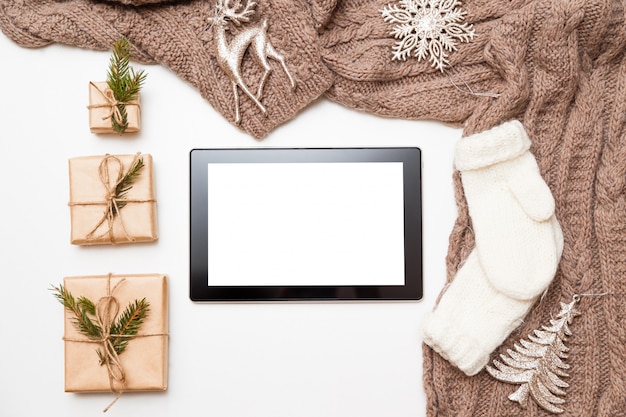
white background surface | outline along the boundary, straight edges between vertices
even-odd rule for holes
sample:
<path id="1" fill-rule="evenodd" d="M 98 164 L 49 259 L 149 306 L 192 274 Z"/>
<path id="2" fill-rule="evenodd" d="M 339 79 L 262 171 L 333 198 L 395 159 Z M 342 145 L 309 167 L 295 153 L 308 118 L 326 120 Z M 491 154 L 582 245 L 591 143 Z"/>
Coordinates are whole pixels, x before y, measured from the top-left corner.
<path id="1" fill-rule="evenodd" d="M 3 274 L 0 295 L 0 417 L 52 415 L 98 417 L 113 395 L 63 393 L 63 308 L 53 297 L 49 285 L 61 283 L 64 276 L 158 272 L 169 275 L 170 322 L 169 387 L 166 392 L 125 394 L 106 415 L 254 417 L 415 417 L 425 415 L 420 330 L 421 318 L 430 310 L 444 282 L 447 241 L 456 214 L 452 186 L 452 150 L 461 132 L 438 123 L 392 120 L 352 111 L 322 98 L 260 142 L 232 126 L 189 86 L 164 67 L 133 65 L 147 70 L 148 78 L 142 93 L 142 130 L 137 136 L 105 137 L 89 133 L 86 105 L 88 81 L 104 81 L 110 54 L 57 46 L 34 50 L 22 49 L 0 34 L 2 88 L 0 92 L 0 181 L 2 193 L 0 211 L 0 270 Z M 189 150 L 204 147 L 260 147 L 418 146 L 423 150 L 424 298 L 421 302 L 380 303 L 198 304 L 188 300 Z M 69 244 L 68 157 L 139 151 L 153 155 L 160 239 L 155 243 L 116 246 L 78 247 Z"/>

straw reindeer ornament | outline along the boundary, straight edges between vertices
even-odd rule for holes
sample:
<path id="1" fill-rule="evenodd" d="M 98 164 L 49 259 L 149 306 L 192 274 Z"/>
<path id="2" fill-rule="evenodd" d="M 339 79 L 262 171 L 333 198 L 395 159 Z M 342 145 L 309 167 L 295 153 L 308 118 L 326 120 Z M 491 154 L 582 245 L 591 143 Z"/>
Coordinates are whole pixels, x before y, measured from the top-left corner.
<path id="1" fill-rule="evenodd" d="M 215 45 L 215 51 L 218 64 L 231 81 L 235 104 L 235 123 L 239 124 L 241 120 L 238 89 L 242 90 L 255 104 L 265 117 L 268 109 L 261 102 L 264 86 L 272 70 L 267 59 L 274 59 L 280 63 L 290 82 L 292 92 L 296 87 L 296 83 L 285 62 L 284 58 L 273 46 L 270 42 L 267 31 L 268 26 L 267 19 L 263 19 L 258 25 L 244 27 L 241 32 L 227 36 L 226 32 L 230 30 L 230 23 L 238 27 L 245 23 L 249 23 L 256 10 L 257 3 L 253 1 L 246 1 L 245 7 L 240 0 L 233 1 L 229 0 L 217 0 L 214 16 L 208 18 L 206 30 L 212 29 Z M 242 76 L 242 61 L 247 50 L 249 50 L 253 58 L 264 70 L 256 94 L 252 93 Z"/>

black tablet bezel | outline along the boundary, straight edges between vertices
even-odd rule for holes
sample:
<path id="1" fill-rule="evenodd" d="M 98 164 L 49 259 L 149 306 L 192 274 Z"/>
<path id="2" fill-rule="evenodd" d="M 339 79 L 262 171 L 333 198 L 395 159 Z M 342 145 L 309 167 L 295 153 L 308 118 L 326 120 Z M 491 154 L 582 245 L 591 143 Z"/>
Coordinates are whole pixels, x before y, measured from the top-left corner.
<path id="1" fill-rule="evenodd" d="M 190 153 L 190 298 L 194 301 L 273 301 L 394 300 L 420 300 L 423 294 L 422 275 L 422 231 L 421 150 L 415 147 L 396 147 L 392 148 L 247 148 L 225 149 L 193 149 Z M 405 280 L 404 285 L 384 286 L 274 286 L 244 287 L 208 286 L 208 188 L 207 165 L 211 163 L 282 163 L 337 162 L 401 162 L 403 167 Z"/>

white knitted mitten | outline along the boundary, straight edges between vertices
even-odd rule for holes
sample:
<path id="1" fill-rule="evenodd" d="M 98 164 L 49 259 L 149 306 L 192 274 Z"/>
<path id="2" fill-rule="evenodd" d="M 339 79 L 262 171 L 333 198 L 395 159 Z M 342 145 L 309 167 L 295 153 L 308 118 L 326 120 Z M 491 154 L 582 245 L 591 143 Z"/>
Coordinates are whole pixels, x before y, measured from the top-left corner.
<path id="1" fill-rule="evenodd" d="M 468 375 L 478 373 L 489 360 L 489 356 L 520 323 L 536 299 L 547 287 L 554 277 L 563 248 L 563 239 L 560 227 L 554 215 L 554 201 L 549 189 L 541 177 L 535 159 L 529 152 L 530 142 L 521 123 L 513 120 L 489 130 L 460 140 L 456 150 L 455 163 L 461 174 L 462 182 L 475 235 L 476 247 L 459 270 L 432 313 L 426 319 L 423 336 L 426 343 Z"/>
<path id="2" fill-rule="evenodd" d="M 497 289 L 512 297 L 530 301 L 546 289 L 556 272 L 563 248 L 563 238 L 560 227 L 554 215 L 555 203 L 550 190 L 542 178 L 535 160 L 529 150 L 531 143 L 521 123 L 517 121 L 510 121 L 486 131 L 461 139 L 457 146 L 455 158 L 456 168 L 460 171 L 463 188 L 473 226 L 479 259 L 486 274 Z"/>
<path id="3" fill-rule="evenodd" d="M 423 330 L 423 341 L 466 374 L 473 375 L 477 373 L 488 363 L 490 355 L 521 322 L 531 306 L 531 302 L 512 298 L 500 292 L 492 285 L 482 269 L 475 248 L 458 271 L 453 281 L 446 289 L 435 309 L 425 319 Z"/>

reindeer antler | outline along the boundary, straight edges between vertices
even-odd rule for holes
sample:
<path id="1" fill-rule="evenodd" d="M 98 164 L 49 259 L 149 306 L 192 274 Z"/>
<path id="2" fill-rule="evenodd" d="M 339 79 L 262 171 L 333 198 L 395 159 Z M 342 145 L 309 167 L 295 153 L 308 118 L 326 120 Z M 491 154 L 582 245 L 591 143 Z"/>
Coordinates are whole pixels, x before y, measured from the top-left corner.
<path id="1" fill-rule="evenodd" d="M 236 11 L 242 7 L 241 1 L 237 0 L 233 6 L 230 5 L 232 1 L 226 0 L 222 8 L 224 17 L 228 17 L 235 25 L 239 26 L 243 22 L 249 22 L 251 17 L 255 12 L 255 8 L 257 3 L 253 1 L 247 1 L 245 7 L 241 12 Z M 222 2 L 222 0 L 219 0 L 218 4 Z"/>

